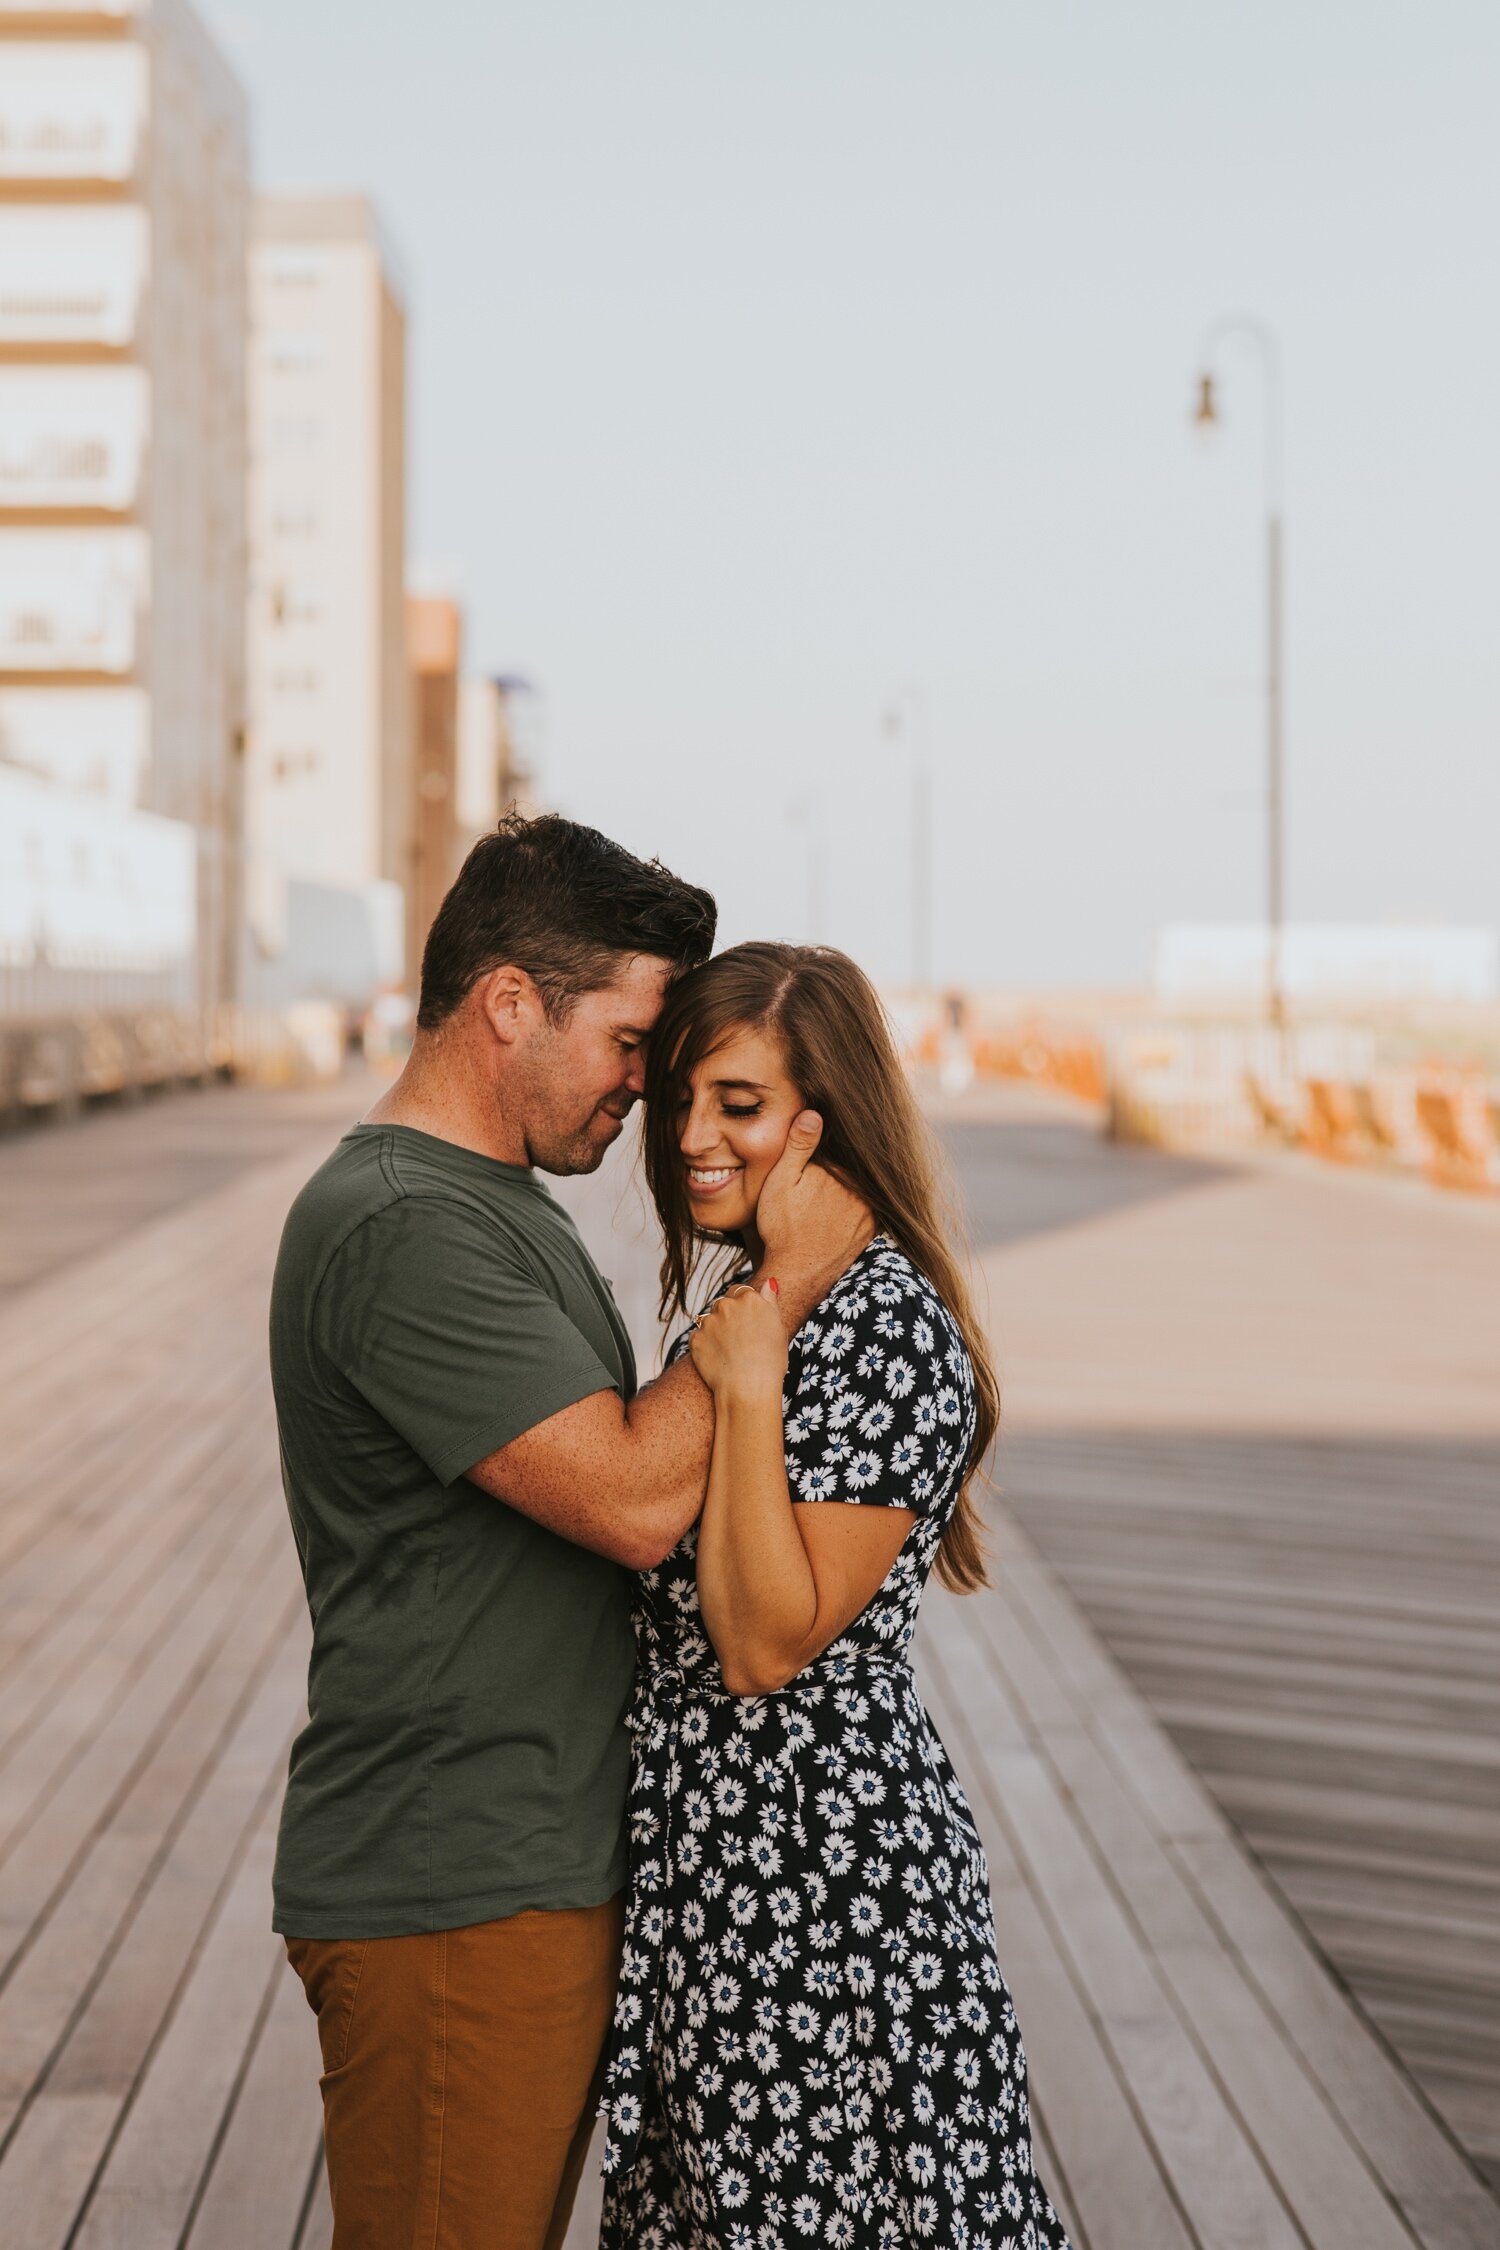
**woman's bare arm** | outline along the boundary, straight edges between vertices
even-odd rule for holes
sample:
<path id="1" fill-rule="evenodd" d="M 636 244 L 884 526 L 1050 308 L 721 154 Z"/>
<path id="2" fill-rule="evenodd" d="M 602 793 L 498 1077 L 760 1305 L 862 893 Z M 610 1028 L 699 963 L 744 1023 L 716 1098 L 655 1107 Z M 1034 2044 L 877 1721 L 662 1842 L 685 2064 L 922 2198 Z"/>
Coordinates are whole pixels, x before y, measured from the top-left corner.
<path id="1" fill-rule="evenodd" d="M 780 1318 L 764 1294 L 741 1289 L 720 1300 L 693 1337 L 693 1358 L 715 1394 L 715 1433 L 697 1555 L 698 1592 L 703 1619 L 731 1694 L 767 1694 L 786 1684 L 845 1630 L 879 1589 L 916 1518 L 909 1510 L 828 1504 L 793 1504 L 786 1477 L 780 1398 L 787 1346 Z"/>

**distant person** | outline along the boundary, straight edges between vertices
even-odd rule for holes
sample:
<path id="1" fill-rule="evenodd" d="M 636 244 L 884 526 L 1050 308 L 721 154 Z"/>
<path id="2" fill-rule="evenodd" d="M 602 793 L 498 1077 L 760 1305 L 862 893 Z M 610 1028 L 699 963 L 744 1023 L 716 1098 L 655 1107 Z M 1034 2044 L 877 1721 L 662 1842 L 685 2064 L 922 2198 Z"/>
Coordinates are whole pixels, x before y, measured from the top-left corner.
<path id="1" fill-rule="evenodd" d="M 687 1359 L 638 1393 L 630 1346 L 609 1291 L 539 1174 L 595 1170 L 643 1090 L 646 1043 L 673 979 L 709 954 L 716 920 L 711 896 L 586 828 L 553 816 L 509 821 L 475 847 L 437 916 L 423 958 L 417 1033 L 402 1075 L 300 1193 L 287 1220 L 272 1293 L 271 1352 L 284 1480 L 313 1622 L 308 1723 L 293 1747 L 275 1870 L 275 1921 L 317 2016 L 335 2250 L 558 2250 L 583 2160 L 620 1962 L 628 1748 L 623 1722 L 634 1670 L 630 1573 L 660 1564 L 701 1510 L 714 1426 L 714 1399 Z M 810 1160 L 817 1121 L 791 1134 L 757 1208 L 790 1328 L 853 1255 L 858 1199 Z"/>
<path id="2" fill-rule="evenodd" d="M 692 968 L 671 987 L 652 1037 L 646 1077 L 646 1168 L 665 1236 L 664 1305 L 686 1312 L 699 1254 L 719 1250 L 730 1275 L 678 1344 L 712 1393 L 716 1417 L 705 1509 L 665 1560 L 638 1577 L 631 1881 L 622 1982 L 609 2070 L 603 2250 L 901 2250 L 930 2243 L 942 2250 L 1067 2250 L 1064 2231 L 1033 2168 L 1024 2051 L 998 1960 L 984 1854 L 963 1793 L 919 1698 L 907 1655 L 929 1572 L 961 1592 L 986 1582 L 972 1487 L 998 1422 L 998 1392 L 984 1332 L 939 1217 L 931 1146 L 873 990 L 852 962 L 836 952 L 756 943 Z M 778 1299 L 777 1188 L 797 1121 L 809 1107 L 823 1120 L 818 1155 L 860 1198 L 860 1225 L 822 1274 L 820 1299 L 790 1339 Z"/>

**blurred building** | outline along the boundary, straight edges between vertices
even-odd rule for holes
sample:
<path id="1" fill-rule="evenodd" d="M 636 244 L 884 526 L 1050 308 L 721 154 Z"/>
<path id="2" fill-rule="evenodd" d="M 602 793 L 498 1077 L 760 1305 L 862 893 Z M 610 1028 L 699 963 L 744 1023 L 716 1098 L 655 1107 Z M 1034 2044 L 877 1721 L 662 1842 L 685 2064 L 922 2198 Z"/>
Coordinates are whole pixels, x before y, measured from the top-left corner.
<path id="1" fill-rule="evenodd" d="M 396 262 L 372 204 L 359 194 L 257 197 L 250 260 L 250 729 L 247 768 L 249 887 L 247 982 L 258 997 L 277 1001 L 312 996 L 359 1003 L 402 974 L 402 901 L 413 863 L 411 714 L 405 628 L 405 306 Z"/>
<path id="2" fill-rule="evenodd" d="M 0 1 L 0 831 L 7 839 L 1 1012 L 7 1019 L 164 1002 L 206 1014 L 232 981 L 244 715 L 245 251 L 249 196 L 246 104 L 236 80 L 185 0 Z"/>
<path id="3" fill-rule="evenodd" d="M 1281 931 L 1279 950 L 1280 985 L 1289 1001 L 1310 1006 L 1388 1006 L 1422 1002 L 1486 1003 L 1500 996 L 1500 933 L 1485 926 L 1290 924 Z M 1168 925 L 1157 938 L 1155 993 L 1164 1004 L 1258 1004 L 1267 991 L 1271 963 L 1271 938 L 1265 924 Z"/>
<path id="4" fill-rule="evenodd" d="M 462 647 L 462 617 L 457 603 L 444 595 L 413 593 L 407 600 L 407 634 L 414 755 L 411 806 L 412 851 L 406 922 L 410 980 L 415 987 L 426 934 L 458 867 L 460 834 L 456 814 L 458 776 L 459 688 Z"/>
<path id="5" fill-rule="evenodd" d="M 513 808 L 528 816 L 535 812 L 535 775 L 523 718 L 533 699 L 529 682 L 514 676 L 471 675 L 462 680 L 459 692 L 455 812 L 460 860 L 472 843 L 495 826 L 501 816 Z"/>

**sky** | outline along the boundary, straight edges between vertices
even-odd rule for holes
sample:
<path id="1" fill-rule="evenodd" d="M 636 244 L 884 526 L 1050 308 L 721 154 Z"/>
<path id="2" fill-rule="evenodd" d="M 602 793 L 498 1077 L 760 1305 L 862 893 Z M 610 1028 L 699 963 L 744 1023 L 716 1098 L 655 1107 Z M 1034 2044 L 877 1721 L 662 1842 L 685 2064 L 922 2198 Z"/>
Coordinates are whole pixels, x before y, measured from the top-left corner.
<path id="1" fill-rule="evenodd" d="M 469 663 L 533 679 L 548 799 L 717 891 L 723 937 L 828 938 L 893 982 L 912 964 L 913 764 L 931 768 L 935 970 L 943 979 L 990 985 L 1138 984 L 1166 921 L 1257 918 L 1264 898 L 1264 383 L 1253 351 L 1227 340 L 1217 362 L 1223 423 L 1207 442 L 1190 425 L 1201 339 L 1216 316 L 1252 312 L 1274 328 L 1285 374 L 1287 910 L 1308 920 L 1500 921 L 1500 309 L 1494 242 L 1500 199 L 1500 9 L 1479 0 L 721 0 L 317 0 L 199 0 L 252 95 L 257 178 L 271 187 L 369 190 L 400 249 L 412 323 L 412 554 L 463 596 Z"/>

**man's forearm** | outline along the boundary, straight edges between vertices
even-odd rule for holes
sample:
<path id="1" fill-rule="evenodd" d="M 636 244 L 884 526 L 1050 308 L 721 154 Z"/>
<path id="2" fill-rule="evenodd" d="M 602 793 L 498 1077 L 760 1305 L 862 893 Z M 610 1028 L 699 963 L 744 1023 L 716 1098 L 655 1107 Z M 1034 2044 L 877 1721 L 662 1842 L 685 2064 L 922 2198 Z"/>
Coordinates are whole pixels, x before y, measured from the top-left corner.
<path id="1" fill-rule="evenodd" d="M 624 1405 L 616 1392 L 602 1390 L 540 1423 L 467 1471 L 471 1481 L 555 1533 L 636 1570 L 653 1568 L 669 1553 L 702 1510 L 714 1437 L 713 1397 L 685 1355 Z M 845 1256 L 829 1270 L 798 1271 L 794 1260 L 784 1256 L 777 1268 L 780 1312 L 790 1334 L 801 1324 L 848 1261 Z"/>
<path id="2" fill-rule="evenodd" d="M 686 1354 L 636 1394 L 625 1409 L 626 1431 L 634 1459 L 627 1487 L 628 1504 L 647 1547 L 656 1550 L 642 1567 L 651 1567 L 669 1553 L 700 1513 L 705 1496 L 714 1437 L 714 1400 Z"/>
<path id="3" fill-rule="evenodd" d="M 657 1565 L 697 1517 L 705 1491 L 713 1434 L 713 1400 L 688 1361 L 673 1366 L 626 1405 L 614 1390 L 601 1389 L 533 1426 L 467 1471 L 470 1481 L 554 1533 L 636 1570 Z"/>

